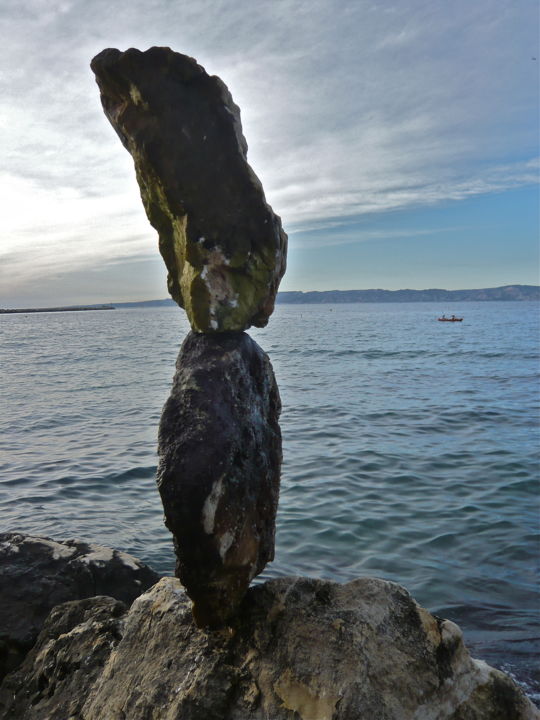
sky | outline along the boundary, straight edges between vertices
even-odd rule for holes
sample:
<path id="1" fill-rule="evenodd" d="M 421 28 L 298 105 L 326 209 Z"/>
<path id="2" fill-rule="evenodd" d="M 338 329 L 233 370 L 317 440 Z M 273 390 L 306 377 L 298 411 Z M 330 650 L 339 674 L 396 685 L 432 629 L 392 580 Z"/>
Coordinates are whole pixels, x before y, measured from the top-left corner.
<path id="1" fill-rule="evenodd" d="M 104 48 L 167 46 L 195 58 L 209 73 L 221 76 L 240 108 L 249 161 L 289 236 L 288 268 L 281 290 L 472 288 L 539 283 L 538 149 L 539 65 L 537 0 L 451 0 L 129 0 L 1 0 L 0 29 L 4 47 L 0 60 L 0 129 L 3 149 L 0 170 L 0 308 L 156 299 L 167 296 L 164 266 L 157 248 L 157 235 L 145 217 L 131 160 L 103 113 L 89 60 Z"/>

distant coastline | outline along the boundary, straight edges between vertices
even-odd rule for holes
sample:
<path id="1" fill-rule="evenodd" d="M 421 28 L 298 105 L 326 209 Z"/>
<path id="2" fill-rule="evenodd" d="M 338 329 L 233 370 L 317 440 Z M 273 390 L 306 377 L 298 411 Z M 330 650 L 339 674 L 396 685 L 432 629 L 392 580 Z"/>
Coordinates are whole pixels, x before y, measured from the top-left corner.
<path id="1" fill-rule="evenodd" d="M 532 285 L 508 285 L 494 288 L 455 290 L 434 289 L 416 290 L 406 289 L 393 291 L 380 289 L 316 291 L 290 291 L 278 292 L 276 304 L 322 304 L 436 302 L 444 303 L 490 301 L 540 301 L 540 286 Z M 125 302 L 115 302 L 106 304 L 47 308 L 0 309 L 0 313 L 20 313 L 101 310 L 111 310 L 117 308 L 134 308 L 176 306 L 175 302 L 170 298 L 156 300 Z"/>
<path id="2" fill-rule="evenodd" d="M 407 289 L 394 291 L 378 289 L 337 291 L 283 292 L 278 294 L 277 303 L 367 303 L 396 302 L 453 302 L 476 301 L 517 301 L 540 300 L 540 286 L 518 285 L 511 285 L 502 287 L 464 290 L 452 290 L 436 289 L 414 290 Z"/>
<path id="3" fill-rule="evenodd" d="M 27 313 L 45 313 L 52 312 L 85 311 L 108 310 L 114 310 L 115 306 L 111 304 L 99 305 L 77 306 L 55 307 L 41 308 L 7 309 L 0 308 L 0 314 L 11 314 L 18 313 L 22 314 Z"/>
<path id="4" fill-rule="evenodd" d="M 407 289 L 394 291 L 378 289 L 358 290 L 310 291 L 309 292 L 293 291 L 278 292 L 276 304 L 330 304 L 353 303 L 408 302 L 454 302 L 477 301 L 540 301 L 540 286 L 524 285 L 509 285 L 493 288 L 458 290 L 431 289 L 419 290 L 411 290 Z M 172 306 L 177 305 L 172 299 L 168 299 L 120 303 L 113 303 L 117 307 L 149 307 Z"/>

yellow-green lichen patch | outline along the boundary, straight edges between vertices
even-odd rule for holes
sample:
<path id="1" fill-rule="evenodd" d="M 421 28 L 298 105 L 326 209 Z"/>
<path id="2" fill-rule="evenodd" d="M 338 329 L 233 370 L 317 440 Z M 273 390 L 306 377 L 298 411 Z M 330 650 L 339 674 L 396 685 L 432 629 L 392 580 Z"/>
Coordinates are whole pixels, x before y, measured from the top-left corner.
<path id="1" fill-rule="evenodd" d="M 130 84 L 129 93 L 132 100 L 135 105 L 141 106 L 145 109 L 148 109 L 148 106 L 143 99 L 140 91 L 134 84 Z"/>

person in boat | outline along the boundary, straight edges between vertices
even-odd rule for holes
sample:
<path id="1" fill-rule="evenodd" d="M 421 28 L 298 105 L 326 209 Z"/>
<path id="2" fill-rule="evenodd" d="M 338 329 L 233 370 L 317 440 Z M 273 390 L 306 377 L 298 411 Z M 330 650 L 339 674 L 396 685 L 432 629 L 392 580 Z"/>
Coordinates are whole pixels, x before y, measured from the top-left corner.
<path id="1" fill-rule="evenodd" d="M 451 318 L 453 320 L 455 320 L 455 315 L 453 314 Z"/>
<path id="2" fill-rule="evenodd" d="M 445 316 L 445 315 L 443 312 L 442 319 L 446 319 Z"/>

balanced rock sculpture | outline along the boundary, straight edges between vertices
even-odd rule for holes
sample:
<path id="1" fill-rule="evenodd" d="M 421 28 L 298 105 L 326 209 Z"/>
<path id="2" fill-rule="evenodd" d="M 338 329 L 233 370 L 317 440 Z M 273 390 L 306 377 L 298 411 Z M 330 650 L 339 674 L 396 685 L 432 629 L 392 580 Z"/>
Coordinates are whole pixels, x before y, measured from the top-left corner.
<path id="1" fill-rule="evenodd" d="M 224 83 L 217 77 L 208 75 L 194 59 L 162 47 L 154 47 L 144 52 L 132 48 L 124 52 L 113 49 L 104 50 L 92 60 L 91 66 L 96 76 L 105 113 L 134 160 L 143 203 L 150 222 L 159 233 L 159 248 L 168 269 L 168 289 L 174 300 L 185 309 L 193 329 L 200 332 L 240 331 L 252 326 L 265 326 L 272 311 L 279 282 L 285 270 L 287 236 L 282 229 L 280 220 L 266 202 L 261 184 L 246 160 L 247 145 L 242 133 L 239 110 Z"/>
<path id="2" fill-rule="evenodd" d="M 265 326 L 272 311 L 278 286 L 285 269 L 287 237 L 264 197 L 262 187 L 246 160 L 247 145 L 242 134 L 239 111 L 222 80 L 209 76 L 193 59 L 162 47 L 146 51 L 106 49 L 92 60 L 106 116 L 133 157 L 141 194 L 149 220 L 159 233 L 159 247 L 168 269 L 168 284 L 171 295 L 186 310 L 192 329 L 180 349 L 172 393 L 164 408 L 160 424 L 158 482 L 167 527 L 172 531 L 177 559 L 176 573 L 193 602 L 193 617 L 200 627 L 221 627 L 235 615 L 251 581 L 274 556 L 275 518 L 278 500 L 281 459 L 280 398 L 270 361 L 260 347 L 243 331 L 251 325 Z"/>

